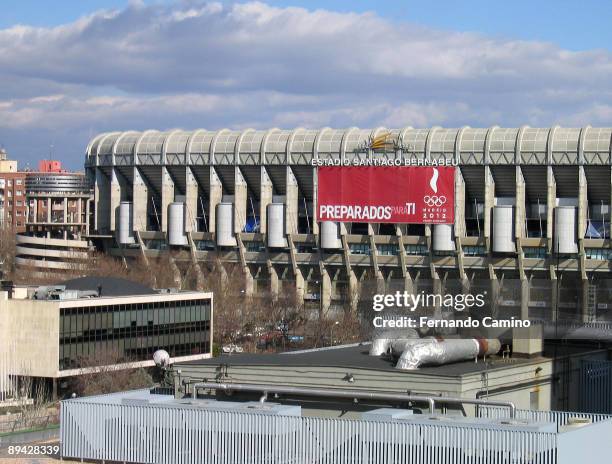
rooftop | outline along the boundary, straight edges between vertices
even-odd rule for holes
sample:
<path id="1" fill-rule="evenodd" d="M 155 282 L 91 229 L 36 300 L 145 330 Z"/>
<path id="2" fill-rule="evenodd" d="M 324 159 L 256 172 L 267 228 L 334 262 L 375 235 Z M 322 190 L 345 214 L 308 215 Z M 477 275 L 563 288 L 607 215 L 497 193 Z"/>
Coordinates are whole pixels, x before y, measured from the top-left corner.
<path id="1" fill-rule="evenodd" d="M 213 365 L 242 366 L 280 366 L 288 368 L 311 367 L 327 367 L 347 369 L 360 369 L 391 372 L 406 372 L 397 370 L 393 360 L 385 357 L 368 356 L 369 344 L 363 344 L 342 346 L 276 354 L 237 354 L 209 359 L 185 362 L 180 365 L 196 365 L 209 366 Z M 514 358 L 506 360 L 493 356 L 488 363 L 469 361 L 460 362 L 439 366 L 422 367 L 415 371 L 419 374 L 456 377 L 480 372 L 486 370 L 504 369 L 510 364 L 514 366 L 542 361 L 544 358 Z"/>
<path id="2" fill-rule="evenodd" d="M 66 290 L 81 291 L 95 291 L 102 290 L 99 296 L 108 297 L 146 295 L 159 293 L 153 289 L 139 283 L 122 278 L 86 276 L 65 281 L 57 284 L 65 286 Z"/>

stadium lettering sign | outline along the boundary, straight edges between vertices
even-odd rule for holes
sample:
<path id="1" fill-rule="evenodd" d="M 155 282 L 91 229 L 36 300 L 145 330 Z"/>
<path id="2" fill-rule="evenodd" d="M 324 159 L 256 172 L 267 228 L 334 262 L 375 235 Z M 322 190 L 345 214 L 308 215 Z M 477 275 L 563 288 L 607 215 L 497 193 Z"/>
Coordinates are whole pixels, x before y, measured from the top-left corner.
<path id="1" fill-rule="evenodd" d="M 454 189 L 455 167 L 414 167 L 410 166 L 386 167 L 325 166 L 318 168 L 318 200 L 317 217 L 319 221 L 408 223 L 423 224 L 452 224 L 454 220 Z"/>

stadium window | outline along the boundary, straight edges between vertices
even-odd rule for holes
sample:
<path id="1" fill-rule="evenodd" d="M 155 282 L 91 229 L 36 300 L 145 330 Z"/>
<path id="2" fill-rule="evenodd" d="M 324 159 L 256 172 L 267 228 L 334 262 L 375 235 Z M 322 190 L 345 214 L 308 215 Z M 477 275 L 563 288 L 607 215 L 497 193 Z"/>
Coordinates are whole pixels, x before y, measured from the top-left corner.
<path id="1" fill-rule="evenodd" d="M 426 245 L 416 245 L 407 244 L 405 247 L 406 254 L 411 255 L 426 255 L 428 254 L 428 250 Z"/>
<path id="2" fill-rule="evenodd" d="M 377 248 L 378 254 L 383 255 L 393 256 L 398 255 L 398 246 L 393 244 L 380 244 L 382 245 L 377 245 Z"/>
<path id="3" fill-rule="evenodd" d="M 349 249 L 350 247 L 350 252 L 351 254 L 362 255 L 369 255 L 370 253 L 370 248 L 369 244 L 350 244 Z"/>

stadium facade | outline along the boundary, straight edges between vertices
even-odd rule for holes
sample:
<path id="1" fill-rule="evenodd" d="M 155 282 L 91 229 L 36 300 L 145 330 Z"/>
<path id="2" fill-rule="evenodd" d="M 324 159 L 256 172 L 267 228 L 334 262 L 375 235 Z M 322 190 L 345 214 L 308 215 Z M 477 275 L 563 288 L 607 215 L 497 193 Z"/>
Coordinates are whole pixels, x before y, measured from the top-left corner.
<path id="1" fill-rule="evenodd" d="M 380 129 L 221 130 L 120 132 L 103 133 L 93 138 L 87 147 L 85 169 L 95 187 L 95 214 L 90 234 L 98 246 L 118 256 L 150 259 L 168 253 L 178 272 L 191 266 L 201 277 L 200 266 L 235 265 L 242 269 L 246 293 L 269 291 L 276 295 L 290 288 L 307 307 L 332 310 L 348 301 L 355 306 L 361 282 L 372 279 L 380 290 L 429 288 L 439 292 L 456 284 L 458 291 L 480 284 L 490 289 L 501 305 L 512 307 L 523 316 L 532 309 L 549 313 L 564 307 L 576 311 L 584 322 L 610 307 L 606 279 L 610 269 L 610 208 L 612 193 L 612 128 L 476 128 Z M 449 164 L 457 166 L 455 177 L 455 212 L 453 225 L 374 224 L 317 222 L 317 166 L 328 164 L 383 164 L 383 159 L 392 164 L 428 165 Z"/>

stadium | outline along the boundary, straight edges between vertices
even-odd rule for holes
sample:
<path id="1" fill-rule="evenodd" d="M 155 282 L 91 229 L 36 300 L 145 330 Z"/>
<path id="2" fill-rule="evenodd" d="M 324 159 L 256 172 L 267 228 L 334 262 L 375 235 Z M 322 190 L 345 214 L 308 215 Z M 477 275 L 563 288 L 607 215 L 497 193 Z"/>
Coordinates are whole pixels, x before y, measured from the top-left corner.
<path id="1" fill-rule="evenodd" d="M 610 270 L 610 208 L 612 192 L 611 149 L 612 128 L 447 128 L 413 129 L 378 129 L 219 130 L 119 132 L 103 133 L 93 138 L 86 149 L 85 170 L 95 188 L 95 212 L 90 237 L 97 247 L 126 260 L 170 256 L 177 273 L 214 266 L 238 266 L 246 294 L 292 292 L 305 307 L 331 314 L 348 306 L 356 307 L 365 282 L 374 283 L 376 291 L 489 292 L 495 303 L 523 317 L 531 311 L 560 317 L 562 313 L 584 322 L 601 318 L 610 307 L 607 276 Z M 327 165 L 454 165 L 454 224 L 409 224 L 317 221 L 318 168 Z"/>

